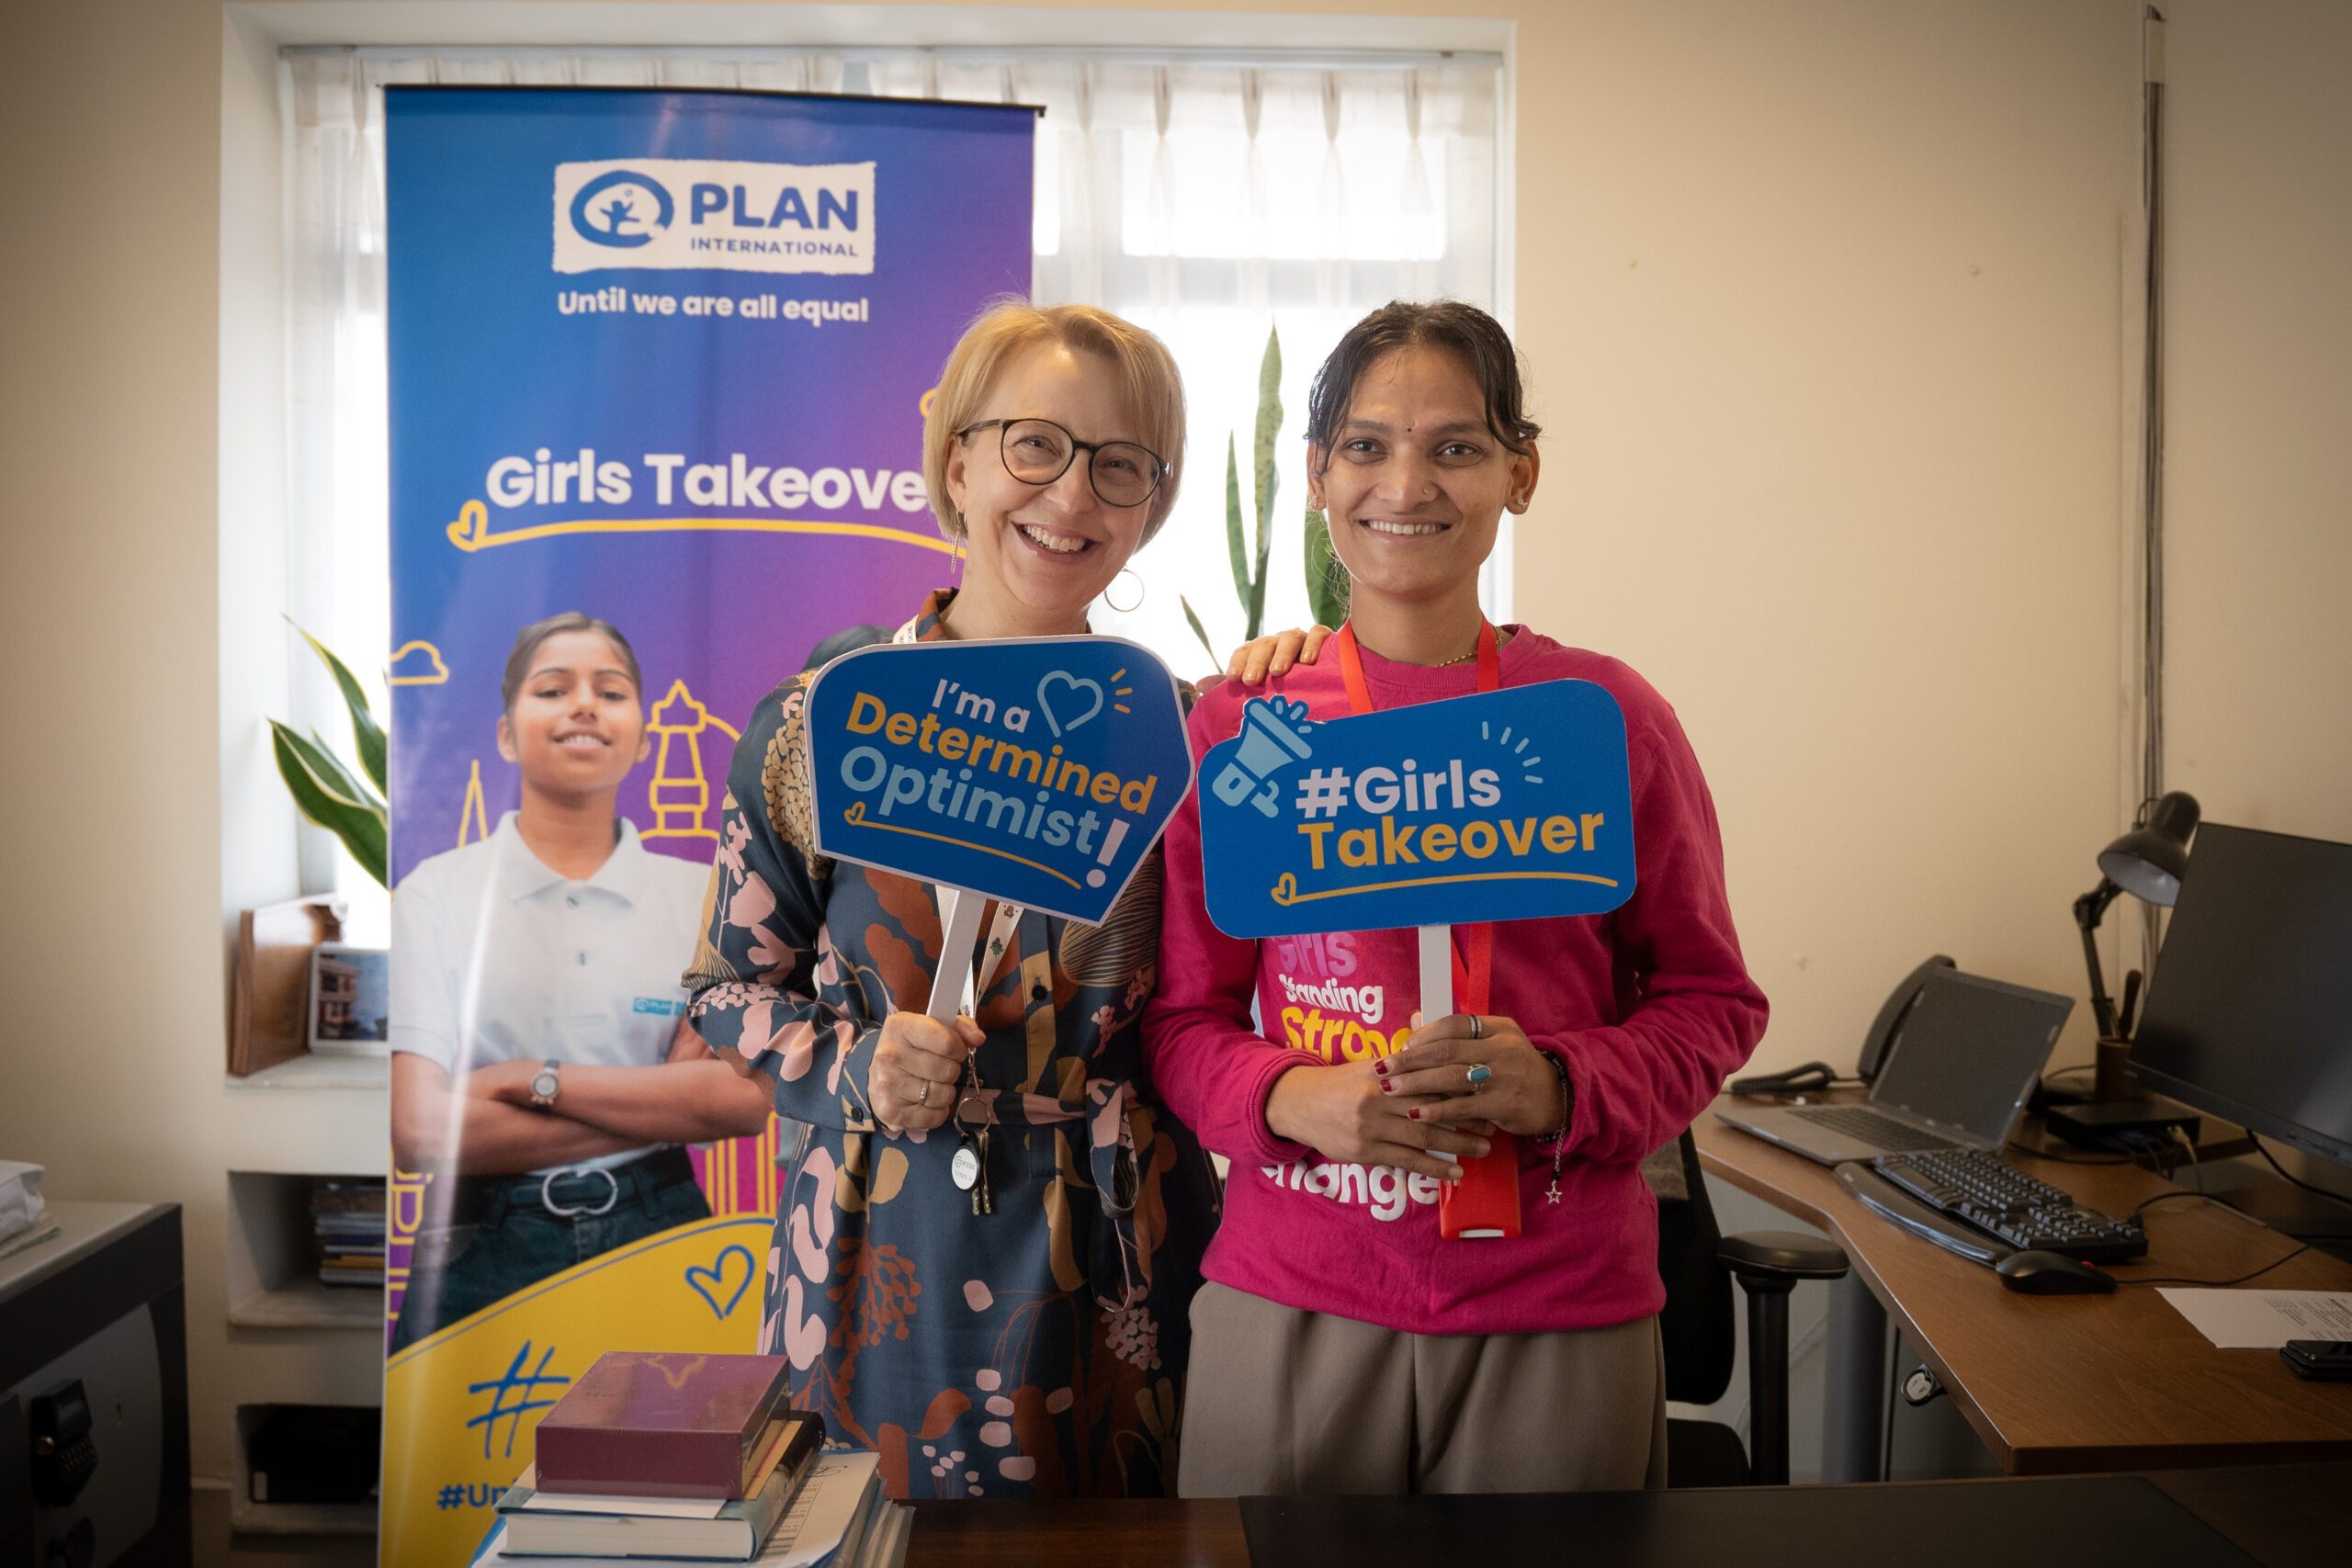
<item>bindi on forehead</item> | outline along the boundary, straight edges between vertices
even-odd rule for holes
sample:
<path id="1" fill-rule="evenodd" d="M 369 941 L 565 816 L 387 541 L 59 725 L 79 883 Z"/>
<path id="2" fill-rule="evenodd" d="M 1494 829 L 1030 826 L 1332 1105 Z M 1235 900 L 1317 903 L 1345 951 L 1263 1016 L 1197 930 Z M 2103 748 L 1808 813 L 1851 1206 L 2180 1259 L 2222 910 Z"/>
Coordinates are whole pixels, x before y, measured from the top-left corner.
<path id="1" fill-rule="evenodd" d="M 1351 415 L 1343 425 L 1344 430 L 1384 435 L 1395 433 L 1408 436 L 1419 434 L 1440 436 L 1485 433 L 1487 426 L 1482 419 L 1458 417 L 1426 426 L 1408 416 L 1399 427 L 1375 418 Z"/>

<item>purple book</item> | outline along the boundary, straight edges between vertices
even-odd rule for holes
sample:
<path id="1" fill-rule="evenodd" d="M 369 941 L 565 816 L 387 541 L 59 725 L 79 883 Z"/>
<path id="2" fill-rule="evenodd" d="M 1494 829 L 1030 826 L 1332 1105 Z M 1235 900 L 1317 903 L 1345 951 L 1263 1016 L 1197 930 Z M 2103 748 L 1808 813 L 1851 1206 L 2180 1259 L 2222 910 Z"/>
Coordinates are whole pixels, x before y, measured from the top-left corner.
<path id="1" fill-rule="evenodd" d="M 741 1497 L 771 1418 L 785 1414 L 787 1362 L 780 1356 L 606 1352 L 541 1419 L 536 1434 L 537 1487 L 543 1492 L 678 1498 Z M 821 1431 L 812 1417 L 797 1416 L 811 1445 Z"/>

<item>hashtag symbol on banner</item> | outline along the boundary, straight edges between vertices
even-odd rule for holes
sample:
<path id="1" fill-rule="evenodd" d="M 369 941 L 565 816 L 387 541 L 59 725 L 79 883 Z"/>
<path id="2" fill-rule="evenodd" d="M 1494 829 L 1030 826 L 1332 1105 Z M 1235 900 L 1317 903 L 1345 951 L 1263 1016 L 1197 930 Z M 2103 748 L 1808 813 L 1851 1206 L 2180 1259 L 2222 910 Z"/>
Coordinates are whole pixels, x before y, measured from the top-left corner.
<path id="1" fill-rule="evenodd" d="M 1304 818 L 1335 817 L 1346 802 L 1350 777 L 1346 770 L 1340 768 L 1314 770 L 1301 779 L 1296 798 L 1297 812 Z"/>
<path id="2" fill-rule="evenodd" d="M 456 1509 L 464 1506 L 466 1499 L 466 1488 L 461 1484 L 449 1484 L 440 1487 L 437 1495 L 437 1506 L 443 1510 Z"/>
<path id="3" fill-rule="evenodd" d="M 544 1391 L 571 1383 L 570 1376 L 550 1374 L 546 1371 L 556 1350 L 551 1347 L 543 1351 L 535 1366 L 526 1369 L 533 1346 L 526 1339 L 516 1353 L 503 1377 L 468 1384 L 469 1394 L 491 1393 L 489 1408 L 466 1421 L 466 1427 L 482 1427 L 484 1434 L 483 1458 L 490 1460 L 496 1424 L 507 1423 L 505 1455 L 511 1457 L 524 1415 L 552 1406 L 557 1401 L 552 1397 L 530 1397 Z"/>

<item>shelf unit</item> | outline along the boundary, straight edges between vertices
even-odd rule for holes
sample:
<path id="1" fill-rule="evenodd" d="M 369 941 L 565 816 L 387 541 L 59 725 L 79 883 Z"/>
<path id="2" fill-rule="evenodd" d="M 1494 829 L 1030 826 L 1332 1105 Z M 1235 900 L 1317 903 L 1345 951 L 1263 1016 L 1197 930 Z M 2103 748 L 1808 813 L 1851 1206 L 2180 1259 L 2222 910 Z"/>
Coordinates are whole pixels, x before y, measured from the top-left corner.
<path id="1" fill-rule="evenodd" d="M 382 1291 L 328 1286 L 318 1280 L 311 1207 L 312 1182 L 328 1174 L 231 1171 L 228 1176 L 230 1215 L 228 1272 L 229 1321 L 232 1327 L 254 1329 L 349 1329 L 372 1336 L 366 1348 L 379 1357 L 385 1309 Z"/>
<path id="2" fill-rule="evenodd" d="M 232 1090 L 243 1092 L 297 1089 L 371 1089 L 389 1093 L 390 1057 L 382 1055 L 316 1055 L 305 1053 L 246 1076 L 223 1074 L 225 1086 Z"/>
<path id="3" fill-rule="evenodd" d="M 235 1409 L 230 1523 L 238 1531 L 278 1535 L 369 1535 L 378 1528 L 376 1502 L 326 1504 L 255 1502 L 248 1448 L 254 1431 L 273 1406 L 323 1405 L 380 1409 L 385 1301 L 381 1290 L 328 1286 L 317 1279 L 318 1256 L 311 1208 L 313 1185 L 319 1179 L 384 1175 L 381 1165 L 373 1170 L 228 1170 L 227 1297 Z M 308 1059 L 341 1068 L 370 1063 L 356 1058 L 300 1058 L 238 1082 L 252 1089 L 352 1088 L 348 1079 L 322 1086 L 299 1068 Z"/>
<path id="4" fill-rule="evenodd" d="M 229 1496 L 231 1527 L 235 1530 L 257 1534 L 320 1536 L 373 1536 L 378 1529 L 378 1504 L 374 1498 L 350 1503 L 258 1503 L 253 1500 L 249 1446 L 254 1433 L 275 1406 L 241 1404 L 236 1411 L 235 1467 Z M 379 1406 L 357 1407 L 379 1410 Z"/>

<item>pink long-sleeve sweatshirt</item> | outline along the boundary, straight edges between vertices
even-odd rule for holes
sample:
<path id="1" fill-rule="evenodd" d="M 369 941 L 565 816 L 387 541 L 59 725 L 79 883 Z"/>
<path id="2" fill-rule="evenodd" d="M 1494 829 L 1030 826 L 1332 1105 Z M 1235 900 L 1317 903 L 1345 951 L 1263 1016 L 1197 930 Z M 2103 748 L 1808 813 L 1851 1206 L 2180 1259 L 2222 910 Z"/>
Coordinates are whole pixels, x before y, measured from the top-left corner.
<path id="1" fill-rule="evenodd" d="M 1197 792 L 1166 833 L 1167 887 L 1156 994 L 1144 1024 L 1153 1082 L 1168 1107 L 1231 1163 L 1224 1220 L 1204 1263 L 1208 1279 L 1281 1303 L 1421 1334 L 1554 1332 L 1617 1324 L 1659 1311 L 1655 1205 L 1638 1162 L 1687 1127 L 1757 1044 L 1766 1022 L 1767 1001 L 1746 970 L 1726 901 L 1717 818 L 1696 761 L 1669 705 L 1627 665 L 1515 626 L 1499 662 L 1504 685 L 1577 678 L 1604 685 L 1623 707 L 1628 730 L 1637 891 L 1611 915 L 1501 922 L 1495 929 L 1490 1012 L 1514 1019 L 1535 1045 L 1565 1061 L 1575 1094 L 1557 1205 L 1547 1204 L 1552 1147 L 1520 1140 L 1522 1233 L 1514 1239 L 1442 1240 L 1432 1178 L 1335 1161 L 1270 1133 L 1263 1110 L 1275 1077 L 1291 1069 L 1399 1049 L 1418 1001 L 1416 936 L 1408 929 L 1250 942 L 1225 936 L 1204 913 Z M 1466 694 L 1476 689 L 1474 665 L 1423 669 L 1363 651 L 1367 686 L 1379 708 Z M 1189 721 L 1194 758 L 1237 732 L 1244 702 L 1267 692 L 1227 682 L 1205 689 Z M 1323 719 L 1349 712 L 1338 660 L 1329 656 L 1271 684 Z"/>

